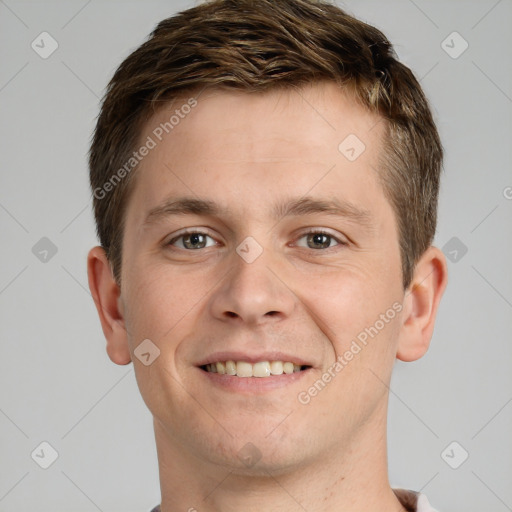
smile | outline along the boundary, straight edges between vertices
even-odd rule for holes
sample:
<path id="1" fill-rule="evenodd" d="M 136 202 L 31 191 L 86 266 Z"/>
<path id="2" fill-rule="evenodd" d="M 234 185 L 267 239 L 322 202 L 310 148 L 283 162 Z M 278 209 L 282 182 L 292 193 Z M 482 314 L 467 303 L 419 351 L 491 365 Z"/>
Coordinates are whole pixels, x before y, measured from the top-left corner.
<path id="1" fill-rule="evenodd" d="M 235 361 L 229 360 L 227 361 L 212 363 L 201 366 L 201 369 L 207 372 L 246 378 L 253 377 L 263 378 L 285 374 L 297 373 L 311 367 L 304 365 L 300 365 L 287 361 L 261 361 L 253 364 L 245 361 Z"/>

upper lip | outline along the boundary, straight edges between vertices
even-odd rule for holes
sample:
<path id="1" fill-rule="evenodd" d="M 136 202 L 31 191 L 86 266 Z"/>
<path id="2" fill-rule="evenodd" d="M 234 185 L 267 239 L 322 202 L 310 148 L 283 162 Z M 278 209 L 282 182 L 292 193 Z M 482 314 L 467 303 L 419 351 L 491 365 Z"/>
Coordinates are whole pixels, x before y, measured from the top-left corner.
<path id="1" fill-rule="evenodd" d="M 313 366 L 312 362 L 298 356 L 276 351 L 272 351 L 255 353 L 250 353 L 238 351 L 224 351 L 213 353 L 202 360 L 196 366 L 202 366 L 213 363 L 229 361 L 244 361 L 252 364 L 264 361 L 274 361 L 291 362 L 298 365 L 305 366 Z"/>

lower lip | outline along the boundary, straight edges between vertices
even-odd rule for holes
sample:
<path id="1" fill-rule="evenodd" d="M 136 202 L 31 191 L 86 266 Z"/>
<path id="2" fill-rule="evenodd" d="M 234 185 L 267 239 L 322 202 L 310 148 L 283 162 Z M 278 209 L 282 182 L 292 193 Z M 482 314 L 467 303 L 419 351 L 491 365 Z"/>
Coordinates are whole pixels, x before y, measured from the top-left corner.
<path id="1" fill-rule="evenodd" d="M 209 381 L 212 384 L 234 392 L 259 393 L 270 391 L 288 386 L 299 381 L 313 369 L 311 368 L 289 374 L 273 375 L 266 377 L 241 377 L 224 374 L 220 374 L 213 372 L 208 372 L 199 368 L 198 369 Z"/>

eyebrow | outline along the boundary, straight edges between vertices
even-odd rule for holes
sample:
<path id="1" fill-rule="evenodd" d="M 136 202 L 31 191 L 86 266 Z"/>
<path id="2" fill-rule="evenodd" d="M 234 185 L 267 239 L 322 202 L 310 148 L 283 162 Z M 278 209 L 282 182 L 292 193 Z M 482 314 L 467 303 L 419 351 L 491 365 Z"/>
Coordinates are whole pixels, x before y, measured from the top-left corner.
<path id="1" fill-rule="evenodd" d="M 275 205 L 273 209 L 273 216 L 276 221 L 286 217 L 295 216 L 302 216 L 321 213 L 345 218 L 369 228 L 373 227 L 373 217 L 370 211 L 359 207 L 352 203 L 345 200 L 333 199 L 319 199 L 311 197 L 303 197 L 296 199 L 292 199 Z M 145 225 L 156 223 L 169 216 L 191 214 L 216 217 L 227 216 L 232 212 L 227 208 L 223 207 L 213 201 L 188 197 L 179 197 L 177 198 L 170 198 L 150 210 L 144 222 Z"/>

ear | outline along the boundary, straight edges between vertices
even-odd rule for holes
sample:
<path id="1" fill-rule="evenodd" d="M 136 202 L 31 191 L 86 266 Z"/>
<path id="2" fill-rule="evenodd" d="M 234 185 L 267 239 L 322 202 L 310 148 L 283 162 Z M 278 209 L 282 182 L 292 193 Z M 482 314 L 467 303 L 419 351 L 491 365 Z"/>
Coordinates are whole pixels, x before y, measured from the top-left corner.
<path id="1" fill-rule="evenodd" d="M 433 332 L 438 306 L 447 284 L 447 269 L 446 258 L 440 249 L 431 246 L 424 253 L 416 265 L 411 283 L 405 294 L 404 300 L 403 321 L 400 332 L 396 357 L 403 361 L 413 361 L 419 359 L 427 352 Z"/>
<path id="2" fill-rule="evenodd" d="M 103 247 L 97 246 L 89 250 L 87 263 L 89 287 L 97 309 L 104 335 L 107 341 L 107 352 L 111 360 L 118 365 L 125 365 L 131 363 L 131 357 L 129 349 L 123 313 L 122 303 L 120 299 L 120 289 L 113 277 L 110 265 Z"/>

